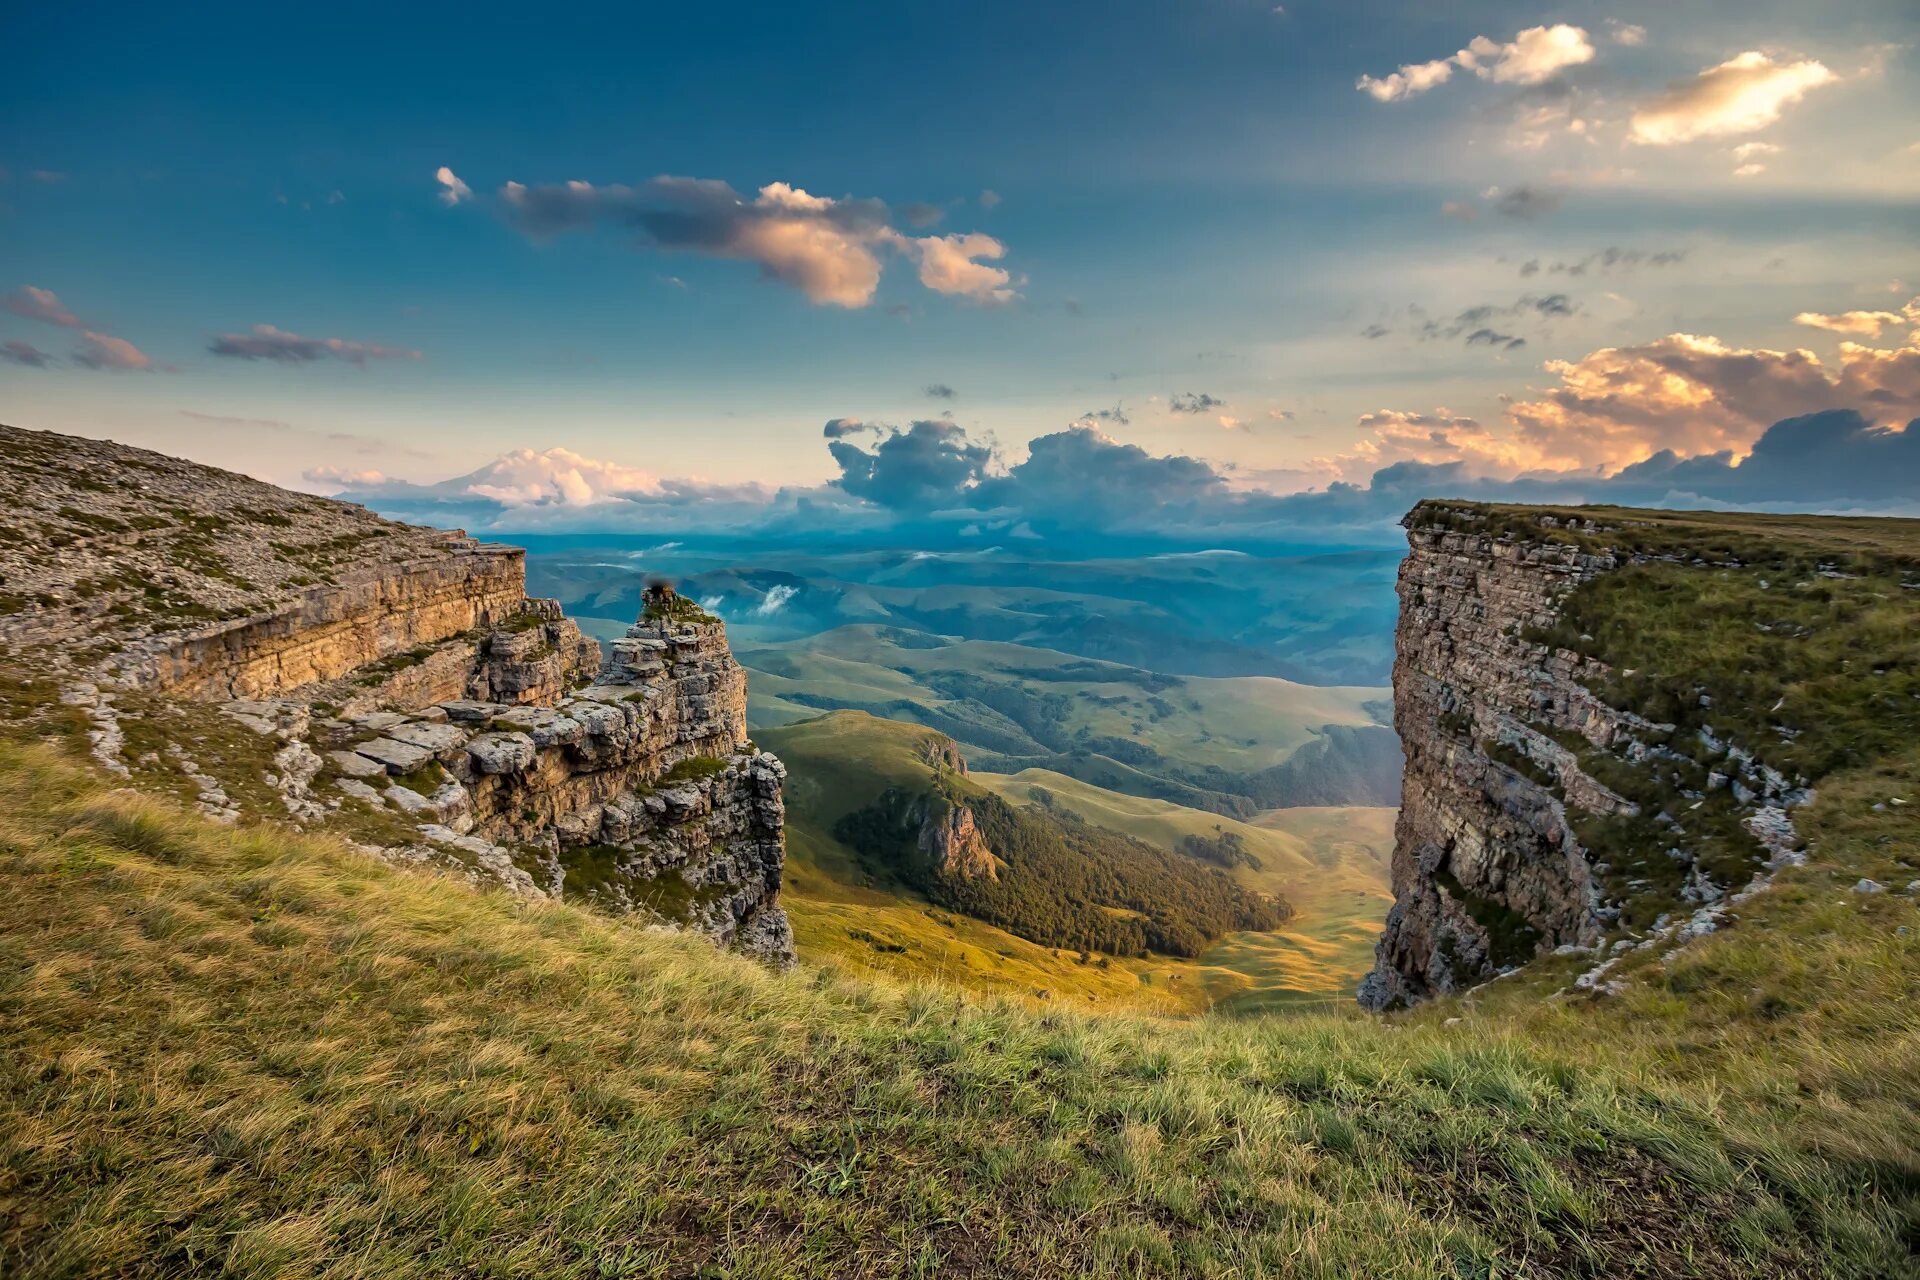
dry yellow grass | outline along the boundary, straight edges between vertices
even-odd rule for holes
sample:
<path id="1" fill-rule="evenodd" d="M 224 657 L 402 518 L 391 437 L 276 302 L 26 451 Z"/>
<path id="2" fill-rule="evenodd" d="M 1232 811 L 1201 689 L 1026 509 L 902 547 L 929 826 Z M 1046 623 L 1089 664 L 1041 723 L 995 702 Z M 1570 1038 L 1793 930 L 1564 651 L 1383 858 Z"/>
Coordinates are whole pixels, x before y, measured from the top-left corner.
<path id="1" fill-rule="evenodd" d="M 1387 1022 L 1350 1013 L 1187 1021 L 1079 1013 L 801 972 L 776 976 L 690 939 L 640 932 L 574 907 L 528 904 L 381 865 L 326 839 L 217 827 L 159 801 L 115 794 L 49 751 L 0 747 L 0 1272 L 24 1276 L 1095 1276 L 1308 1277 L 1911 1275 L 1920 1171 L 1915 904 L 1903 895 L 1849 896 L 1843 885 L 1918 857 L 1911 827 L 1861 802 L 1920 777 L 1920 756 L 1828 786 L 1812 819 L 1821 864 L 1792 874 L 1732 931 L 1629 968 L 1630 991 L 1612 1003 L 1541 1003 L 1556 968 Z"/>

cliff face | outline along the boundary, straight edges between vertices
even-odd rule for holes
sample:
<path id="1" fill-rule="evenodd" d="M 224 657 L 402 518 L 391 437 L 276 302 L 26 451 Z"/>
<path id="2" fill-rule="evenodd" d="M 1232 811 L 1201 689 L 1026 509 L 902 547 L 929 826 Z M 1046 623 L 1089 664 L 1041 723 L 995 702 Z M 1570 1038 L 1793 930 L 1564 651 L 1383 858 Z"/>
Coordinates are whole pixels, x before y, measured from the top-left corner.
<path id="1" fill-rule="evenodd" d="M 1535 516 L 1534 532 L 1482 509 L 1427 502 L 1406 519 L 1410 548 L 1397 582 L 1401 604 L 1394 675 L 1395 723 L 1407 758 L 1392 870 L 1395 902 L 1378 945 L 1376 966 L 1358 992 L 1362 1005 L 1377 1009 L 1463 988 L 1555 948 L 1598 949 L 1619 928 L 1622 898 L 1645 887 L 1582 843 L 1581 828 L 1655 817 L 1592 774 L 1639 776 L 1699 767 L 1709 780 L 1702 789 L 1676 792 L 1673 810 L 1700 809 L 1708 787 L 1730 788 L 1725 804 L 1748 834 L 1753 872 L 1793 853 L 1790 811 L 1810 794 L 1736 745 L 1702 732 L 1703 743 L 1676 740 L 1675 728 L 1612 705 L 1594 692 L 1616 674 L 1608 665 L 1553 642 L 1564 600 L 1580 587 L 1646 557 L 1605 547 L 1605 529 L 1589 521 L 1580 540 L 1551 537 L 1560 517 Z M 1680 889 L 1650 931 L 1711 930 L 1731 886 L 1724 862 L 1704 866 L 1679 820 L 1662 807 L 1656 818 L 1672 833 L 1665 853 Z"/>
<path id="2" fill-rule="evenodd" d="M 589 897 L 610 908 L 666 917 L 763 959 L 792 961 L 791 930 L 778 900 L 784 857 L 783 768 L 775 757 L 752 749 L 745 733 L 745 675 L 727 648 L 723 623 L 643 619 L 618 641 L 597 680 L 547 706 L 455 699 L 407 715 L 380 713 L 319 724 L 329 768 L 344 795 L 420 817 L 427 839 L 447 849 L 483 856 L 498 867 L 501 851 L 524 878 L 521 889 Z"/>
<path id="3" fill-rule="evenodd" d="M 373 810 L 385 855 L 428 861 L 523 892 L 587 897 L 609 908 L 674 922 L 771 961 L 792 960 L 791 933 L 778 899 L 784 853 L 781 765 L 746 742 L 744 672 L 732 659 L 721 623 L 680 602 L 667 616 L 635 625 L 607 659 L 553 601 L 526 598 L 522 550 L 478 543 L 460 533 L 397 524 L 352 505 L 285 491 L 245 477 L 121 445 L 0 427 L 9 467 L 0 473 L 0 644 L 61 681 L 63 700 L 89 718 L 96 759 L 119 776 L 170 783 L 184 775 L 204 810 L 230 821 L 273 815 L 311 824 Z M 253 814 L 239 797 L 259 789 L 259 751 L 237 751 L 252 777 L 223 777 L 204 733 L 131 758 L 126 707 L 139 704 L 164 717 L 169 698 L 211 703 L 272 744 L 265 777 L 286 812 Z"/>

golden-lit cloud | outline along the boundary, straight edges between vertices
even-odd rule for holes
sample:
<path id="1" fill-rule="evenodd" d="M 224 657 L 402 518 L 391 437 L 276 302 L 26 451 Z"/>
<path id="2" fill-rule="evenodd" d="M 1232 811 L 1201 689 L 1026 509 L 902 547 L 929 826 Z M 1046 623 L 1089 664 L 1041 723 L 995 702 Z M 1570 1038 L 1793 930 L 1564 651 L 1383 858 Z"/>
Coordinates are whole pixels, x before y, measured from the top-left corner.
<path id="1" fill-rule="evenodd" d="M 985 302 L 1008 302 L 1017 296 L 1010 272 L 988 263 L 1005 257 L 1006 245 L 985 233 L 915 237 L 894 229 L 890 207 L 877 199 L 818 196 L 783 181 L 766 184 L 749 200 L 724 181 L 661 175 L 636 186 L 575 181 L 534 187 L 510 181 L 499 190 L 502 208 L 512 226 L 538 241 L 603 225 L 641 233 L 653 247 L 756 263 L 764 276 L 797 288 L 812 302 L 852 309 L 868 306 L 876 295 L 887 255 L 898 254 L 917 263 L 919 282 L 932 291 Z"/>
<path id="2" fill-rule="evenodd" d="M 1552 471 L 1614 471 L 1668 450 L 1681 457 L 1717 453 L 1744 454 L 1768 427 L 1782 419 L 1838 409 L 1858 410 L 1871 423 L 1897 425 L 1920 410 L 1920 336 L 1901 347 L 1881 348 L 1843 341 L 1836 362 L 1825 362 L 1812 351 L 1737 347 L 1710 336 L 1675 333 L 1645 344 L 1598 349 L 1579 359 L 1548 361 L 1543 367 L 1558 383 L 1508 406 L 1505 423 L 1496 428 L 1442 409 L 1429 414 L 1383 409 L 1358 418 L 1361 440 L 1337 461 L 1351 477 L 1397 462 L 1464 463 L 1471 474 L 1501 477 Z"/>
<path id="3" fill-rule="evenodd" d="M 1007 251 L 1000 241 L 982 232 L 959 235 L 918 237 L 898 236 L 895 243 L 918 263 L 918 278 L 924 287 L 943 294 L 967 297 L 979 302 L 1002 303 L 1012 301 L 1017 295 L 1009 272 L 976 260 L 1000 260 Z"/>
<path id="4" fill-rule="evenodd" d="M 1632 113 L 1629 138 L 1636 143 L 1666 147 L 1705 138 L 1731 136 L 1755 132 L 1778 121 L 1785 108 L 1801 100 L 1808 93 L 1840 78 L 1816 59 L 1777 63 L 1770 54 L 1750 50 L 1699 73 L 1694 79 L 1677 84 Z"/>
<path id="5" fill-rule="evenodd" d="M 1853 310 L 1840 313 L 1801 312 L 1793 318 L 1796 324 L 1846 335 L 1878 338 L 1884 330 L 1905 325 L 1920 325 L 1920 297 L 1916 297 L 1897 312 L 1881 310 Z"/>
<path id="6" fill-rule="evenodd" d="M 1449 81 L 1456 67 L 1493 83 L 1527 86 L 1543 84 L 1568 68 L 1590 62 L 1597 54 L 1586 30 L 1565 23 L 1524 29 L 1511 42 L 1501 43 L 1484 36 L 1475 36 L 1467 47 L 1446 58 L 1401 66 L 1394 72 L 1378 77 L 1363 75 L 1356 80 L 1356 88 L 1381 102 L 1394 102 L 1417 96 Z"/>

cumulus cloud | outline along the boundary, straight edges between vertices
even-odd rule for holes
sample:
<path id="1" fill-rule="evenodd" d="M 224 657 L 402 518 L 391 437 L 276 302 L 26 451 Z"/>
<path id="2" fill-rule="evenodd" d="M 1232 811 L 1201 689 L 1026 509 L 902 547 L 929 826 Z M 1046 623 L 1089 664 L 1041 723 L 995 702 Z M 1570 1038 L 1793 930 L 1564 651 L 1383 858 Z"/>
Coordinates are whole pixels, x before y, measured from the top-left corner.
<path id="1" fill-rule="evenodd" d="M 1355 87 L 1381 102 L 1395 102 L 1418 96 L 1449 81 L 1456 67 L 1471 72 L 1481 79 L 1501 84 L 1528 86 L 1543 84 L 1569 68 L 1590 62 L 1597 54 L 1586 30 L 1566 24 L 1526 28 L 1505 44 L 1477 35 L 1465 48 L 1446 58 L 1402 66 L 1396 71 L 1381 77 L 1361 75 Z"/>
<path id="2" fill-rule="evenodd" d="M 833 418 L 825 423 L 822 434 L 824 438 L 831 440 L 844 438 L 853 435 L 871 431 L 877 432 L 881 429 L 875 424 L 866 423 L 858 419 L 848 418 Z"/>
<path id="3" fill-rule="evenodd" d="M 447 166 L 443 165 L 436 170 L 434 177 L 441 189 L 437 197 L 441 203 L 449 207 L 453 207 L 472 199 L 473 193 L 468 184 L 463 181 Z"/>
<path id="4" fill-rule="evenodd" d="M 269 360 L 286 363 L 308 363 L 330 359 L 363 366 L 370 360 L 400 359 L 417 361 L 424 358 L 420 350 L 338 338 L 311 338 L 260 323 L 247 332 L 218 335 L 207 349 L 216 356 L 254 360 Z"/>
<path id="5" fill-rule="evenodd" d="M 933 237 L 894 237 L 893 242 L 919 263 L 918 278 L 925 287 L 943 294 L 963 296 L 984 303 L 1007 303 L 1017 297 L 1009 271 L 982 263 L 976 259 L 1000 260 L 1007 250 L 999 240 L 983 233 Z"/>
<path id="6" fill-rule="evenodd" d="M 0 299 L 0 308 L 20 317 L 68 328 L 82 328 L 82 323 L 74 313 L 64 305 L 53 291 L 26 284 Z"/>
<path id="7" fill-rule="evenodd" d="M 465 493 L 493 500 L 509 507 L 536 505 L 591 506 L 638 494 L 654 494 L 660 492 L 660 480 L 645 470 L 588 458 L 558 446 L 541 452 L 526 447 L 506 454 L 458 482 Z"/>
<path id="8" fill-rule="evenodd" d="M 0 361 L 30 367 L 47 367 L 54 362 L 54 357 L 25 341 L 9 340 L 0 343 Z"/>
<path id="9" fill-rule="evenodd" d="M 1219 408 L 1225 408 L 1228 403 L 1207 393 L 1196 393 L 1188 392 L 1174 394 L 1169 401 L 1169 407 L 1173 412 L 1183 414 L 1203 414 Z"/>
<path id="10" fill-rule="evenodd" d="M 1378 77 L 1363 74 L 1356 82 L 1356 87 L 1380 102 L 1395 102 L 1419 95 L 1449 81 L 1454 69 L 1454 59 L 1450 57 L 1417 64 L 1403 64 L 1397 71 Z"/>
<path id="11" fill-rule="evenodd" d="M 1907 325 L 1920 325 L 1920 297 L 1916 297 L 1897 312 L 1878 310 L 1854 310 L 1833 314 L 1808 311 L 1797 314 L 1793 319 L 1796 324 L 1825 330 L 1846 335 L 1878 338 L 1885 329 Z"/>
<path id="12" fill-rule="evenodd" d="M 1772 421 L 1834 408 L 1857 408 L 1884 422 L 1897 412 L 1920 408 L 1920 347 L 1883 350 L 1843 341 L 1837 365 L 1826 365 L 1811 350 L 1781 351 L 1733 346 L 1713 337 L 1676 333 L 1646 344 L 1600 349 L 1576 361 L 1549 361 L 1544 367 L 1560 381 L 1540 398 L 1512 404 L 1508 416 L 1539 465 L 1622 465 L 1667 449 L 1688 453 L 1744 449 Z"/>
<path id="13" fill-rule="evenodd" d="M 1775 422 L 1762 434 L 1742 460 L 1727 452 L 1686 458 L 1667 450 L 1622 470 L 1610 479 L 1618 486 L 1655 486 L 1729 502 L 1753 503 L 1816 502 L 1835 500 L 1915 499 L 1920 496 L 1920 420 L 1901 428 L 1876 425 L 1854 410 L 1831 410 Z"/>
<path id="14" fill-rule="evenodd" d="M 958 392 L 949 385 L 942 383 L 929 384 L 925 389 L 925 393 L 932 398 L 950 400 L 957 398 Z"/>
<path id="15" fill-rule="evenodd" d="M 664 176 L 633 186 L 576 181 L 533 187 L 510 181 L 501 190 L 502 206 L 511 225 L 533 239 L 545 239 L 602 225 L 636 233 L 655 248 L 755 263 L 766 277 L 794 287 L 816 304 L 861 308 L 872 302 L 883 274 L 883 255 L 897 253 L 916 261 L 921 284 L 934 291 L 989 302 L 1007 302 L 1015 296 L 1010 273 L 979 260 L 999 260 L 1007 252 L 1002 242 L 983 234 L 913 237 L 893 229 L 888 206 L 874 199 L 820 197 L 783 182 L 767 183 L 749 200 L 724 181 Z"/>
<path id="16" fill-rule="evenodd" d="M 1700 72 L 1694 79 L 1676 84 L 1632 113 L 1629 140 L 1643 145 L 1670 146 L 1705 138 L 1753 133 L 1778 121 L 1784 110 L 1815 89 L 1835 82 L 1839 78 L 1819 61 L 1778 62 L 1765 52 L 1749 51 Z"/>
<path id="17" fill-rule="evenodd" d="M 1423 497 L 1454 497 L 1537 502 L 1615 502 L 1630 505 L 1920 512 L 1920 421 L 1893 428 L 1850 410 L 1822 411 L 1771 423 L 1745 451 L 1659 451 L 1627 467 L 1536 468 L 1518 439 L 1461 414 L 1382 410 L 1361 420 L 1373 440 L 1372 460 L 1355 483 L 1334 479 L 1326 461 L 1283 472 L 1230 473 L 1198 457 L 1152 454 L 1081 426 L 1033 439 L 1019 464 L 998 469 L 990 448 L 950 422 L 928 422 L 889 432 L 874 450 L 835 451 L 843 477 L 825 489 L 772 492 L 664 481 L 649 490 L 628 470 L 556 452 L 518 451 L 477 472 L 432 486 L 407 485 L 368 473 L 318 469 L 308 478 L 346 485 L 350 495 L 393 514 L 509 531 L 550 529 L 751 530 L 758 540 L 899 539 L 905 526 L 914 546 L 979 545 L 981 538 L 1070 541 L 1075 537 L 1225 547 L 1331 538 L 1396 540 L 1390 524 Z M 527 466 L 541 457 L 556 462 L 550 471 L 582 474 L 584 484 L 548 483 L 549 469 Z M 776 614 L 795 598 L 772 589 L 752 612 Z M 1325 485 L 1305 492 L 1273 492 L 1267 484 Z"/>
<path id="18" fill-rule="evenodd" d="M 851 495 L 893 509 L 936 509 L 953 501 L 956 495 L 979 483 L 993 457 L 991 447 L 971 441 L 962 427 L 945 419 L 913 421 L 907 429 L 887 429 L 870 451 L 843 439 L 832 439 L 827 447 L 842 472 L 832 483 Z"/>
<path id="19" fill-rule="evenodd" d="M 123 371 L 151 371 L 154 367 L 154 360 L 127 340 L 86 329 L 81 335 L 81 344 L 72 354 L 71 359 L 77 364 L 94 370 Z"/>

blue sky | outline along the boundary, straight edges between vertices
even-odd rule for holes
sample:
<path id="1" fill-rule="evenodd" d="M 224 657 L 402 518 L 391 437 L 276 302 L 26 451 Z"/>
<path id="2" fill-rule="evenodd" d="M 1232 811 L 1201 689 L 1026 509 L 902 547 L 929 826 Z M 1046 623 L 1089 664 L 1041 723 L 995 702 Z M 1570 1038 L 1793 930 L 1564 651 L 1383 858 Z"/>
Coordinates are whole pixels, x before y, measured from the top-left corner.
<path id="1" fill-rule="evenodd" d="M 580 505 L 662 484 L 816 486 L 841 474 L 820 424 L 858 418 L 870 449 L 915 419 L 939 420 L 1016 466 L 1032 441 L 1081 421 L 1116 445 L 1204 460 L 1235 490 L 1323 488 L 1404 461 L 1492 476 L 1617 469 L 1661 452 L 1743 455 L 1773 420 L 1845 408 L 1892 427 L 1920 414 L 1920 52 L 1912 1 L 1575 5 L 1167 1 L 1105 4 L 572 7 L 330 6 L 323 12 L 218 5 L 13 7 L 0 22 L 9 59 L 0 87 L 0 421 L 115 437 L 317 489 L 437 482 L 490 466 L 500 492 Z M 658 183 L 662 175 L 729 184 L 731 194 Z M 449 205 L 444 165 L 469 193 Z"/>

